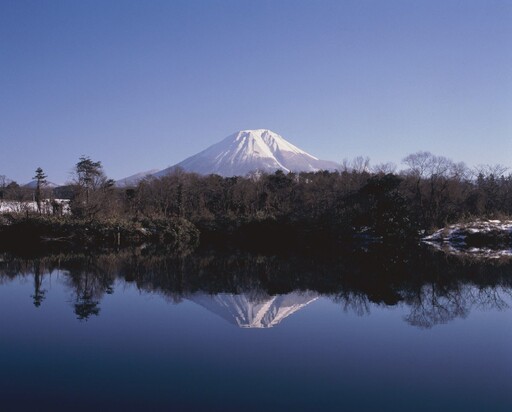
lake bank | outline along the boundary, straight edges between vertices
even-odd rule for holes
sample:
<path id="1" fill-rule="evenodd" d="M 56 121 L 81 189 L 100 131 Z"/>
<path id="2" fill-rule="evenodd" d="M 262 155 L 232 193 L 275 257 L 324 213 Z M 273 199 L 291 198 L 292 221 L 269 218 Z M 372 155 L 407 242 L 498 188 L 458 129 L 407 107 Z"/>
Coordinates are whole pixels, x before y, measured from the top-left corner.
<path id="1" fill-rule="evenodd" d="M 378 235 L 368 227 L 357 228 L 341 225 L 321 225 L 305 221 L 295 222 L 285 218 L 277 219 L 267 218 L 256 220 L 235 219 L 231 218 L 203 220 L 192 222 L 182 218 L 127 219 L 78 219 L 71 216 L 28 214 L 2 214 L 0 218 L 0 250 L 25 250 L 63 252 L 79 251 L 84 248 L 90 250 L 113 250 L 147 245 L 154 249 L 164 249 L 172 253 L 193 250 L 199 246 L 221 248 L 238 248 L 249 251 L 286 253 L 297 251 L 314 254 L 336 254 L 339 250 L 365 248 L 373 244 L 384 244 L 390 249 L 406 249 L 421 242 L 446 253 L 472 256 L 476 258 L 503 258 L 512 257 L 512 220 L 478 220 L 450 225 L 423 237 L 418 233 L 409 232 L 408 237 L 389 234 L 385 237 Z"/>
<path id="2" fill-rule="evenodd" d="M 141 245 L 147 243 L 168 245 L 172 246 L 185 245 L 192 248 L 199 242 L 199 233 L 196 227 L 185 219 L 158 219 L 134 221 L 122 220 L 84 220 L 76 219 L 66 216 L 53 216 L 31 215 L 27 216 L 3 215 L 0 219 L 0 248 L 26 248 L 31 247 L 35 249 L 48 247 L 52 249 L 73 250 L 79 250 L 84 247 L 91 249 L 108 249 Z"/>
<path id="3" fill-rule="evenodd" d="M 508 258 L 512 257 L 512 220 L 485 219 L 479 219 L 473 221 L 465 222 L 449 225 L 423 238 L 422 241 L 427 244 L 446 253 L 464 255 L 483 258 Z"/>

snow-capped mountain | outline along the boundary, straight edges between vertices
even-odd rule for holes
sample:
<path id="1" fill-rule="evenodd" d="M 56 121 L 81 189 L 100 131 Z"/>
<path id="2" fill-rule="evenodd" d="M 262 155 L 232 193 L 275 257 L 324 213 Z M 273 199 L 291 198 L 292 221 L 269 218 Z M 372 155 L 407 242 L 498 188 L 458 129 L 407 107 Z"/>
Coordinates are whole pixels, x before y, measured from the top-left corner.
<path id="1" fill-rule="evenodd" d="M 51 189 L 61 186 L 57 184 L 49 181 L 48 181 L 42 186 L 45 188 L 53 188 Z M 33 180 L 28 183 L 24 185 L 23 186 L 27 188 L 31 188 L 35 189 L 37 186 L 37 180 Z"/>
<path id="2" fill-rule="evenodd" d="M 248 294 L 231 294 L 223 293 L 215 295 L 211 295 L 202 293 L 197 293 L 187 297 L 187 299 L 196 303 L 223 318 L 229 322 L 243 328 L 268 328 L 279 324 L 282 320 L 318 299 L 318 294 L 310 291 L 304 292 L 294 292 L 282 295 L 270 296 L 251 296 Z"/>
<path id="3" fill-rule="evenodd" d="M 339 166 L 335 162 L 320 160 L 295 146 L 276 133 L 266 129 L 240 131 L 229 136 L 220 142 L 209 147 L 203 151 L 182 161 L 175 165 L 154 174 L 155 177 L 161 177 L 173 171 L 178 167 L 186 171 L 202 174 L 217 174 L 223 176 L 243 176 L 252 171 L 259 171 L 272 173 L 278 170 L 286 172 L 293 172 L 327 170 L 334 170 Z"/>
<path id="4" fill-rule="evenodd" d="M 152 170 L 141 172 L 122 179 L 118 180 L 115 182 L 115 186 L 120 188 L 136 186 L 140 181 L 147 177 L 151 176 L 159 171 L 159 169 L 152 169 Z"/>

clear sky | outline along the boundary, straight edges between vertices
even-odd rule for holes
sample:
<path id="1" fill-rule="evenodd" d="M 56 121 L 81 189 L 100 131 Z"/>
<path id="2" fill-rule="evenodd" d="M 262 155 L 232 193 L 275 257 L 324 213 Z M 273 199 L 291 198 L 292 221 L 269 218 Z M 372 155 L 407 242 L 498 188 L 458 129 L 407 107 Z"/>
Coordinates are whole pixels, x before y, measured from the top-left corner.
<path id="1" fill-rule="evenodd" d="M 145 170 L 170 166 L 241 129 L 270 128 L 301 148 L 321 158 L 338 161 L 360 155 L 370 156 L 372 163 L 391 161 L 399 164 L 404 156 L 422 149 L 473 165 L 481 163 L 499 163 L 512 167 L 512 1 L 477 0 L 334 0 L 239 0 L 167 1 L 139 0 L 0 0 L 0 173 L 23 183 L 30 180 L 39 165 L 47 172 L 50 181 L 64 182 L 81 154 L 103 162 L 108 176 L 117 179 Z"/>

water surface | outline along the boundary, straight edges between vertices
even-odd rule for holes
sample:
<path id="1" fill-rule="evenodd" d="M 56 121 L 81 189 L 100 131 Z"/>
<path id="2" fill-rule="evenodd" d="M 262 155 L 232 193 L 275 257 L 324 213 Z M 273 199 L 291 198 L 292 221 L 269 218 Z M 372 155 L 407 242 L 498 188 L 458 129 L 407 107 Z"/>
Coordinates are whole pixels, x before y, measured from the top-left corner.
<path id="1" fill-rule="evenodd" d="M 98 255 L 52 255 L 29 259 L 4 255 L 0 264 L 0 388 L 4 410 L 290 410 L 338 410 L 512 411 L 512 328 L 511 317 L 512 265 L 507 261 L 483 262 L 457 259 L 422 249 L 410 252 L 372 251 L 345 252 L 335 257 L 279 256 L 209 251 L 176 258 L 137 251 Z"/>

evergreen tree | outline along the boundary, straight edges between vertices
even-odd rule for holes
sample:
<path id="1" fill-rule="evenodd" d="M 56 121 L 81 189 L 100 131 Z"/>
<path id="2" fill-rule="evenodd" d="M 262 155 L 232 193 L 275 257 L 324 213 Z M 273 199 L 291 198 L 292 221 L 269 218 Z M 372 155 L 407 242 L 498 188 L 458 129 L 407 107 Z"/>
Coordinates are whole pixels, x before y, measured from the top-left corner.
<path id="1" fill-rule="evenodd" d="M 110 191 L 114 184 L 113 180 L 107 178 L 103 170 L 103 167 L 100 161 L 95 162 L 88 157 L 82 155 L 75 167 L 75 194 L 71 205 L 72 211 L 75 216 L 92 218 L 101 212 L 106 213 L 109 207 L 108 202 L 111 194 Z"/>
<path id="2" fill-rule="evenodd" d="M 42 190 L 42 188 L 46 185 L 47 181 L 47 179 L 46 181 L 47 176 L 43 171 L 42 167 L 38 167 L 35 172 L 36 173 L 34 177 L 32 177 L 36 180 L 35 199 L 37 206 L 38 212 L 41 213 Z"/>

